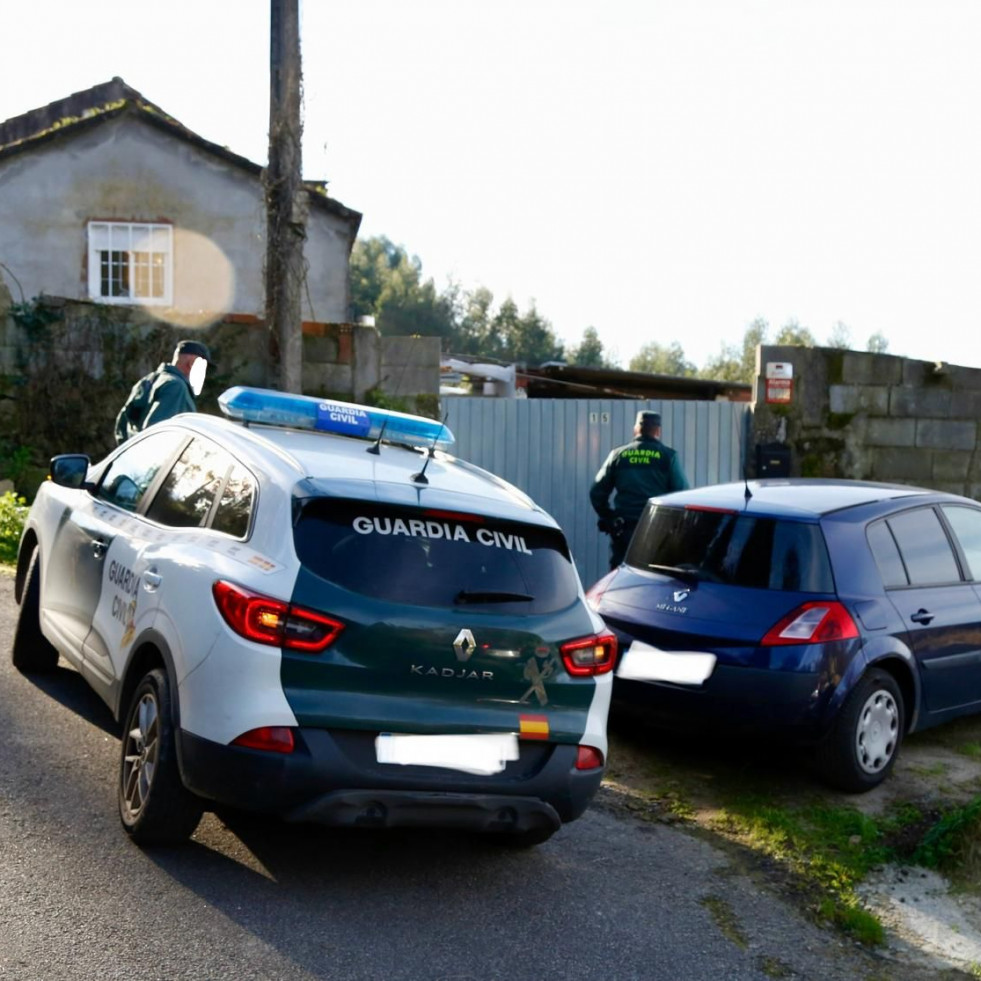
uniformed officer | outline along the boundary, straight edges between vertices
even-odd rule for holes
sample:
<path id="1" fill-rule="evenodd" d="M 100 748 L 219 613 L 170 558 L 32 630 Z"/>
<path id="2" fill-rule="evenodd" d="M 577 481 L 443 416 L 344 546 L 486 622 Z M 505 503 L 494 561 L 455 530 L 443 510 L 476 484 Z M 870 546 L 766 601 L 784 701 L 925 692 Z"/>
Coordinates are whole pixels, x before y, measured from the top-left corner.
<path id="1" fill-rule="evenodd" d="M 689 484 L 678 459 L 676 451 L 661 442 L 661 415 L 652 411 L 639 411 L 636 418 L 632 441 L 612 451 L 597 474 L 590 490 L 590 500 L 599 517 L 598 529 L 610 535 L 610 568 L 615 568 L 622 563 L 633 532 L 648 499 L 669 492 L 687 489 Z M 615 490 L 614 502 L 611 507 L 610 497 Z"/>
<path id="2" fill-rule="evenodd" d="M 200 394 L 211 355 L 207 345 L 193 340 L 182 340 L 176 346 L 171 364 L 161 363 L 156 370 L 137 382 L 116 418 L 115 431 L 117 445 L 151 425 L 183 412 L 196 412 L 195 396 Z"/>

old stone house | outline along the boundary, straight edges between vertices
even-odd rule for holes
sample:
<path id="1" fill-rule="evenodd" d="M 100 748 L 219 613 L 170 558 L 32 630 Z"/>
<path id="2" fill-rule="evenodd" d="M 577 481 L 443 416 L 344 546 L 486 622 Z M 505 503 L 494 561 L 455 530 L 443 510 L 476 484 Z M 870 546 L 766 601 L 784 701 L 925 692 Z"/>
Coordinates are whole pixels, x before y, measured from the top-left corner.
<path id="1" fill-rule="evenodd" d="M 0 124 L 0 268 L 15 299 L 44 294 L 105 304 L 139 305 L 171 323 L 204 324 L 232 315 L 247 320 L 264 316 L 265 209 L 260 166 L 194 133 L 120 79 L 116 78 Z M 304 321 L 337 323 L 348 320 L 348 262 L 362 216 L 329 196 L 323 182 L 307 182 L 309 207 L 305 253 L 308 274 L 303 302 Z"/>

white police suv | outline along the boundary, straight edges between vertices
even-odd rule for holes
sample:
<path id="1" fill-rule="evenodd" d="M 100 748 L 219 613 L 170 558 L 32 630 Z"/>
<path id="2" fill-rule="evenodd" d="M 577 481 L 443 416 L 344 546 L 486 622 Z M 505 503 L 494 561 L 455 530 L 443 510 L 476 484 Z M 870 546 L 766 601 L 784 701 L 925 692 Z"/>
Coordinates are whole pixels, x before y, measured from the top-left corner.
<path id="1" fill-rule="evenodd" d="M 82 455 L 58 456 L 29 513 L 15 576 L 20 612 L 13 645 L 13 663 L 25 673 L 52 670 L 61 656 L 77 668 L 123 724 L 117 795 L 123 827 L 141 845 L 177 841 L 190 836 L 204 810 L 220 804 L 278 815 L 286 820 L 373 827 L 422 825 L 473 829 L 519 845 L 540 842 L 584 811 L 603 775 L 615 640 L 587 605 L 566 541 L 554 520 L 515 487 L 447 453 L 454 439 L 444 425 L 421 417 L 258 389 L 232 388 L 218 400 L 226 419 L 193 413 L 155 425 L 94 466 Z"/>

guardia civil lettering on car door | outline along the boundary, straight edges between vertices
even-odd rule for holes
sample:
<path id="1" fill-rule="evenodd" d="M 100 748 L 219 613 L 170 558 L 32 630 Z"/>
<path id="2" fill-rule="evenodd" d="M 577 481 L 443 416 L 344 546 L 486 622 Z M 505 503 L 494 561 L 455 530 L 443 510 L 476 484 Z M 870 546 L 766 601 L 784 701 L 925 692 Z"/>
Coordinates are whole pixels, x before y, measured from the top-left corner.
<path id="1" fill-rule="evenodd" d="M 21 608 L 12 656 L 25 672 L 50 669 L 61 655 L 75 665 L 123 723 L 118 795 L 123 827 L 140 843 L 181 840 L 191 834 L 204 808 L 230 803 L 291 820 L 367 826 L 431 825 L 472 829 L 518 845 L 541 842 L 584 811 L 603 777 L 615 640 L 587 605 L 564 536 L 552 518 L 515 488 L 450 454 L 454 439 L 445 426 L 422 417 L 256 389 L 236 388 L 220 397 L 225 420 L 200 414 L 176 417 L 139 434 L 97 465 L 82 456 L 59 456 L 28 517 L 18 565 L 16 592 Z"/>

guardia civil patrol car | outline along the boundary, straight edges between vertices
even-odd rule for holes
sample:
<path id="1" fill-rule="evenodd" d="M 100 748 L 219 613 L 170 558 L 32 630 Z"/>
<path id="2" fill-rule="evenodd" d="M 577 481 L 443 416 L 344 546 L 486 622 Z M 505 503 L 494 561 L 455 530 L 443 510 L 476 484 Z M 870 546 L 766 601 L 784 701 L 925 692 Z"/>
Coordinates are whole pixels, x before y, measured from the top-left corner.
<path id="1" fill-rule="evenodd" d="M 602 779 L 615 640 L 587 605 L 567 544 L 555 521 L 514 486 L 451 455 L 453 434 L 432 419 L 238 386 L 218 400 L 225 418 L 192 413 L 153 426 L 95 465 L 82 455 L 57 456 L 28 516 L 15 576 L 19 615 L 13 646 L 13 663 L 25 673 L 52 670 L 61 656 L 77 668 L 123 724 L 117 795 L 123 827 L 140 844 L 175 842 L 191 836 L 204 810 L 225 805 L 330 825 L 455 827 L 489 833 L 508 843 L 535 844 L 584 811 Z"/>

